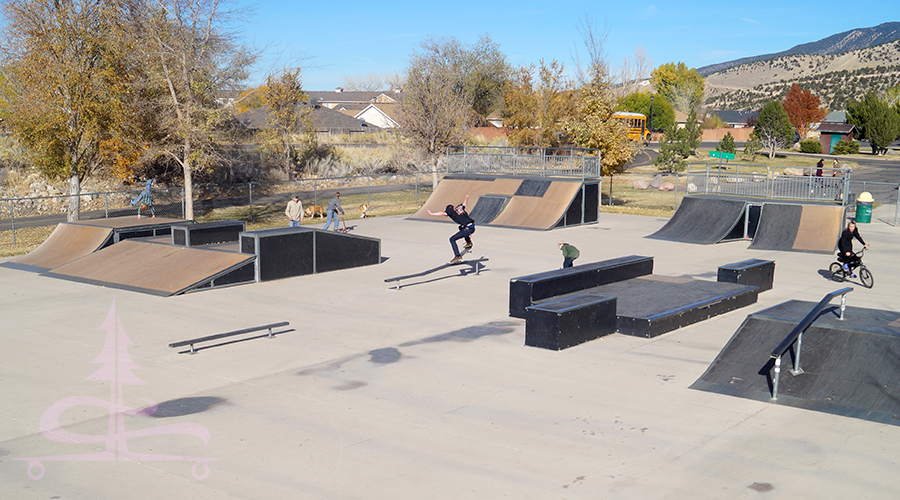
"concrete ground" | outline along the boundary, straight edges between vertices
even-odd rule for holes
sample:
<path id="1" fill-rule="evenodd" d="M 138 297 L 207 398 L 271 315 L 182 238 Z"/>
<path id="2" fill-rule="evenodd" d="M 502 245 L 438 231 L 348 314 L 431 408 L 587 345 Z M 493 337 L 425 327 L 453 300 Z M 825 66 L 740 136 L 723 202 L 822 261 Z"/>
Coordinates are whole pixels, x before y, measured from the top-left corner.
<path id="1" fill-rule="evenodd" d="M 447 240 L 454 226 L 392 217 L 354 221 L 353 233 L 381 238 L 384 262 L 380 265 L 164 298 L 70 282 L 0 267 L 0 396 L 0 497 L 14 499 L 376 499 L 609 499 L 892 498 L 900 491 L 900 427 L 688 389 L 700 376 L 748 314 L 790 299 L 813 301 L 842 286 L 825 278 L 830 255 L 748 250 L 746 241 L 703 246 L 643 238 L 666 223 L 662 218 L 602 214 L 599 224 L 544 232 L 478 227 L 473 255 L 491 259 L 480 275 L 460 275 L 460 268 L 447 269 L 393 291 L 384 279 L 432 268 L 452 257 Z M 775 286 L 754 305 L 649 340 L 615 334 L 558 352 L 524 346 L 524 322 L 507 316 L 509 279 L 559 267 L 561 239 L 581 249 L 579 264 L 633 254 L 655 256 L 655 273 L 715 280 L 717 266 L 751 258 L 776 260 Z M 900 229 L 877 222 L 860 226 L 871 248 L 865 259 L 876 279 L 873 290 L 857 287 L 848 297 L 849 305 L 894 310 L 900 309 Z M 190 355 L 166 346 L 170 342 L 278 321 L 292 324 L 275 338 L 225 342 Z M 114 343 L 115 322 L 106 321 L 111 309 L 123 335 Z"/>

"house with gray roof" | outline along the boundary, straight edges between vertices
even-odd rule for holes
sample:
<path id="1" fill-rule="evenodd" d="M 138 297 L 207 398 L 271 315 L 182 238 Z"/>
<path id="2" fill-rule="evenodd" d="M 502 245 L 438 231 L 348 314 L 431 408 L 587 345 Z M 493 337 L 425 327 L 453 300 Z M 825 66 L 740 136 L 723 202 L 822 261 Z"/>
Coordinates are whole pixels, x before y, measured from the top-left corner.
<path id="1" fill-rule="evenodd" d="M 309 102 L 302 102 L 299 106 L 310 107 L 310 119 L 317 134 L 339 134 L 372 133 L 382 131 L 380 127 L 366 122 L 340 112 L 318 104 L 310 106 Z M 240 124 L 248 130 L 255 131 L 268 125 L 268 117 L 269 113 L 268 106 L 263 106 L 238 114 L 236 118 Z"/>

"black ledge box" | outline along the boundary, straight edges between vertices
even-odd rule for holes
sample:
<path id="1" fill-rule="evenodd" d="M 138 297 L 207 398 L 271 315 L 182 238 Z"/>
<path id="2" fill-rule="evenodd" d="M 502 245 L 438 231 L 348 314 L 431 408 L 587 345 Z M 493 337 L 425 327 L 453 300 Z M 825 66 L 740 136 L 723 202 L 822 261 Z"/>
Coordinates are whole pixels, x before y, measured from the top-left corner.
<path id="1" fill-rule="evenodd" d="M 775 262 L 771 261 L 756 259 L 752 259 L 719 267 L 718 269 L 717 282 L 724 282 L 755 286 L 759 288 L 759 293 L 773 288 L 773 284 L 775 268 Z"/>
<path id="2" fill-rule="evenodd" d="M 587 294 L 577 295 L 528 307 L 526 313 L 526 328 L 525 345 L 554 350 L 561 350 L 616 332 L 616 297 L 603 297 Z"/>

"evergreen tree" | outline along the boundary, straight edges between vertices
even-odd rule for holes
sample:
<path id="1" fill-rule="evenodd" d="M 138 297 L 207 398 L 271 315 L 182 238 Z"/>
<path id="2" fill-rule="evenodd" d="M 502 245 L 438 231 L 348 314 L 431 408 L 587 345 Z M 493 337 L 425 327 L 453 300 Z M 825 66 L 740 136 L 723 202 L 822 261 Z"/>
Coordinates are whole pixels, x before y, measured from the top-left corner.
<path id="1" fill-rule="evenodd" d="M 878 97 L 874 92 L 869 92 L 862 101 L 852 101 L 848 103 L 848 123 L 855 125 L 859 133 L 859 138 L 867 140 L 871 144 L 873 154 L 880 155 L 885 153 L 890 144 L 900 136 L 900 111 L 897 106 L 891 107 L 883 100 Z"/>
<path id="2" fill-rule="evenodd" d="M 717 151 L 726 152 L 734 154 L 736 152 L 736 148 L 734 138 L 728 131 L 725 136 L 720 140 L 716 148 Z"/>
<path id="3" fill-rule="evenodd" d="M 659 142 L 659 154 L 654 160 L 654 165 L 657 165 L 659 171 L 666 172 L 676 172 L 684 170 L 687 165 L 686 159 L 691 153 L 686 129 L 678 127 L 677 124 L 672 124 L 665 132 L 664 136 Z"/>
<path id="4" fill-rule="evenodd" d="M 696 149 L 701 145 L 702 130 L 700 122 L 699 122 L 696 110 L 692 108 L 685 123 L 684 132 L 684 139 L 689 152 L 689 154 L 696 155 Z"/>

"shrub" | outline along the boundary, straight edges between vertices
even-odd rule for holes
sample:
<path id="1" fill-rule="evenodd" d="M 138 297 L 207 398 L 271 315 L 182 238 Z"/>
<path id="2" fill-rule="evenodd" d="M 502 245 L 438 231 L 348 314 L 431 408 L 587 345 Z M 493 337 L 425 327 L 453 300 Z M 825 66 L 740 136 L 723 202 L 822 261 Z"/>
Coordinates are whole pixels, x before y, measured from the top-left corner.
<path id="1" fill-rule="evenodd" d="M 818 154 L 822 152 L 822 147 L 820 142 L 815 140 L 805 140 L 800 142 L 800 148 L 801 152 L 806 153 Z"/>
<path id="2" fill-rule="evenodd" d="M 850 141 L 842 140 L 835 144 L 832 150 L 832 154 L 837 155 L 858 154 L 860 147 L 860 143 L 856 141 Z"/>

